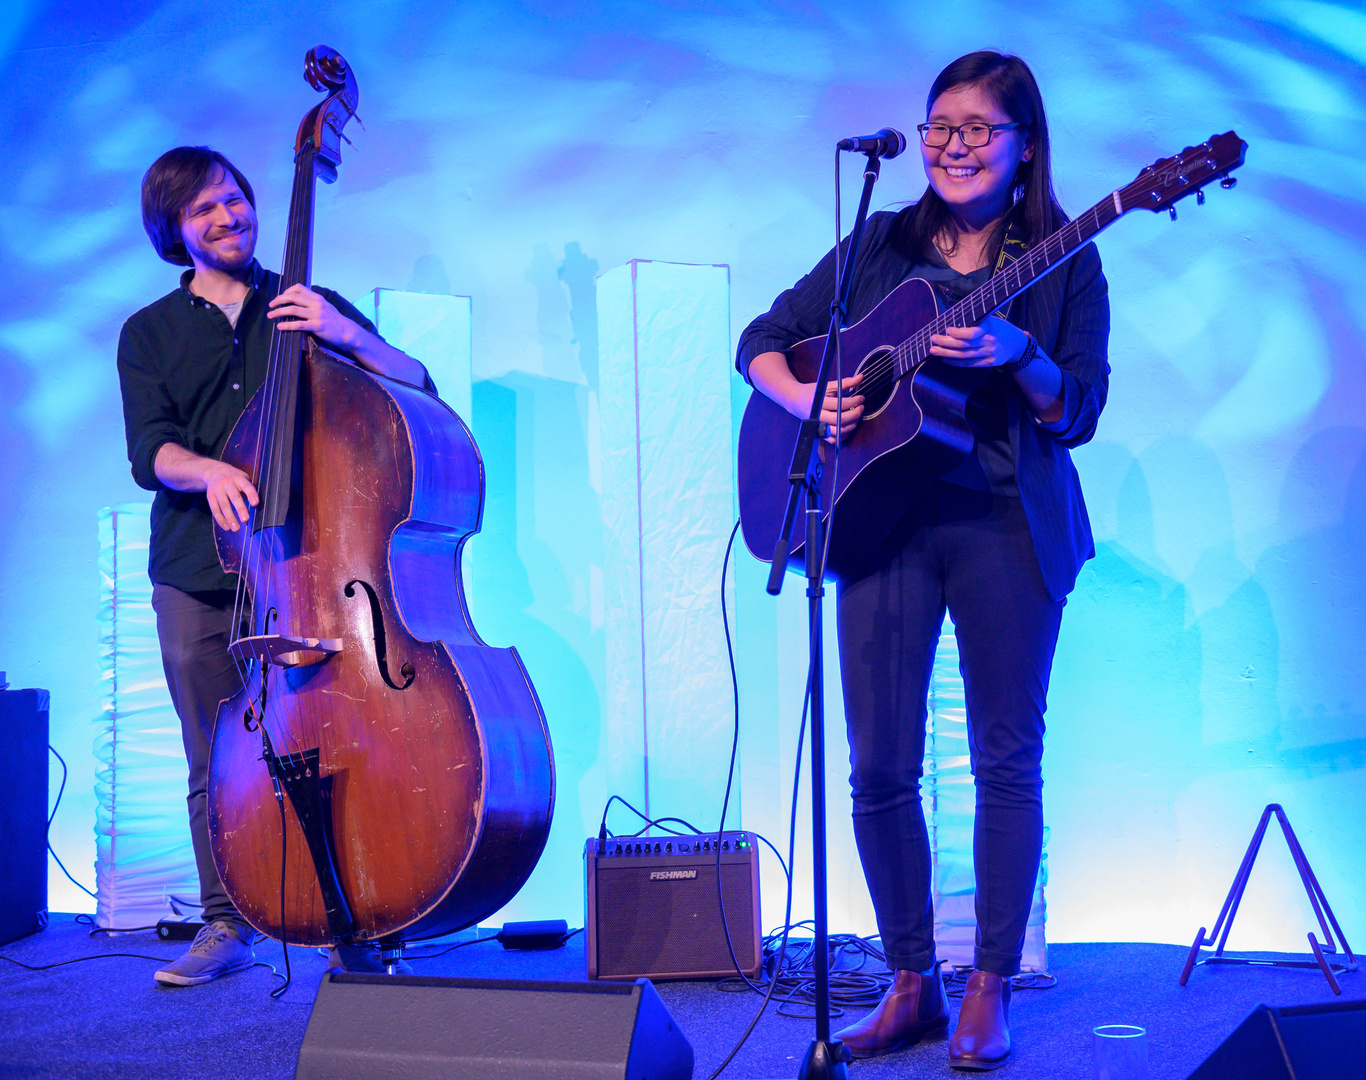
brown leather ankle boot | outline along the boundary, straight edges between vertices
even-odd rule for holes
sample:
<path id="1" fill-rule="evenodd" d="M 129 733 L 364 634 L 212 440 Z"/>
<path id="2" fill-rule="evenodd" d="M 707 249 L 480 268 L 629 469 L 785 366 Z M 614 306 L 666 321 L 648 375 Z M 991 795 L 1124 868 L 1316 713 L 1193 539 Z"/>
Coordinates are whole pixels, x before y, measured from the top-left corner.
<path id="1" fill-rule="evenodd" d="M 950 1040 L 949 1061 L 953 1068 L 972 1070 L 991 1070 L 1003 1065 L 1012 1050 L 1008 1025 L 1008 1011 L 1010 995 L 1010 979 L 992 973 L 974 970 L 969 977 L 963 997 L 957 1026 Z"/>
<path id="2" fill-rule="evenodd" d="M 896 970 L 893 983 L 876 1008 L 860 1021 L 836 1033 L 835 1038 L 841 1040 L 855 1058 L 865 1058 L 893 1052 L 913 1045 L 925 1035 L 946 1028 L 948 1020 L 937 970 L 926 976 L 915 971 Z"/>

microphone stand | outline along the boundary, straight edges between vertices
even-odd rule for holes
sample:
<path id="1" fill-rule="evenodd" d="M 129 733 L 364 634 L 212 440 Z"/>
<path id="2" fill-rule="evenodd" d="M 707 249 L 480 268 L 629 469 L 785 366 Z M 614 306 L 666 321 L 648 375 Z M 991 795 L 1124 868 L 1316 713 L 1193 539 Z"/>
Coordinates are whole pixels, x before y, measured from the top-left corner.
<path id="1" fill-rule="evenodd" d="M 841 1041 L 832 1039 L 830 1029 L 826 830 L 825 814 L 823 645 L 824 551 L 821 494 L 824 460 L 820 415 L 837 354 L 837 336 L 845 320 L 855 264 L 873 188 L 881 169 L 879 152 L 868 150 L 862 193 L 838 287 L 809 418 L 801 422 L 789 472 L 791 487 L 782 530 L 775 547 L 767 588 L 768 594 L 778 596 L 785 575 L 798 506 L 805 490 L 805 568 L 809 615 L 811 756 L 816 1034 L 803 1060 L 798 1076 L 799 1080 L 847 1080 L 850 1055 Z"/>

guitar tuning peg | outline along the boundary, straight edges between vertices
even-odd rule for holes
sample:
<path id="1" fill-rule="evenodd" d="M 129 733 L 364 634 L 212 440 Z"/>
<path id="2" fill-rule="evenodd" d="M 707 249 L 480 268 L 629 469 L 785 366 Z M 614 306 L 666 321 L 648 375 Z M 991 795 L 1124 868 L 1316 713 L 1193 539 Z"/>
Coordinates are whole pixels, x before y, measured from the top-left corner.
<path id="1" fill-rule="evenodd" d="M 1196 192 L 1197 201 L 1197 205 L 1203 205 L 1205 202 L 1205 194 L 1202 188 Z"/>
<path id="2" fill-rule="evenodd" d="M 1237 182 L 1237 178 L 1226 176 L 1220 180 L 1220 187 L 1226 190 L 1233 188 Z"/>
<path id="3" fill-rule="evenodd" d="M 1175 206 L 1168 206 L 1168 212 L 1171 220 L 1174 221 L 1177 219 L 1177 212 Z"/>

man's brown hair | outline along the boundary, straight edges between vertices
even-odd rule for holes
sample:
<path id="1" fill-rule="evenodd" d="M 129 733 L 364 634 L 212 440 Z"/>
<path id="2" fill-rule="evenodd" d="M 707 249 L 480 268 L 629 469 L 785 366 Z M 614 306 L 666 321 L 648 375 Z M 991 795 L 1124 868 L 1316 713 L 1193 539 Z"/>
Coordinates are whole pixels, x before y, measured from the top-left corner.
<path id="1" fill-rule="evenodd" d="M 220 153 L 204 146 L 183 146 L 167 151 L 154 162 L 144 175 L 141 192 L 142 220 L 153 247 L 162 259 L 175 265 L 192 266 L 193 262 L 182 240 L 182 214 L 202 189 L 209 183 L 215 169 L 221 167 L 233 176 L 253 209 L 256 205 L 252 187 L 240 171 Z"/>

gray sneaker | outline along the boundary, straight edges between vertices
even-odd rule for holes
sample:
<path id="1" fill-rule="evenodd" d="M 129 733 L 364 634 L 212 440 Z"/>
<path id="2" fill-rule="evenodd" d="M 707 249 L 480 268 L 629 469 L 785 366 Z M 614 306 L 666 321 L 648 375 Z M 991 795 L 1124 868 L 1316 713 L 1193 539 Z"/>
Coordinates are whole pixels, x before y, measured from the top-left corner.
<path id="1" fill-rule="evenodd" d="M 175 986 L 190 986 L 205 983 L 225 975 L 250 968 L 256 961 L 250 944 L 243 940 L 236 925 L 220 920 L 205 925 L 197 934 L 189 951 L 165 967 L 155 972 L 154 978 L 158 983 Z"/>

